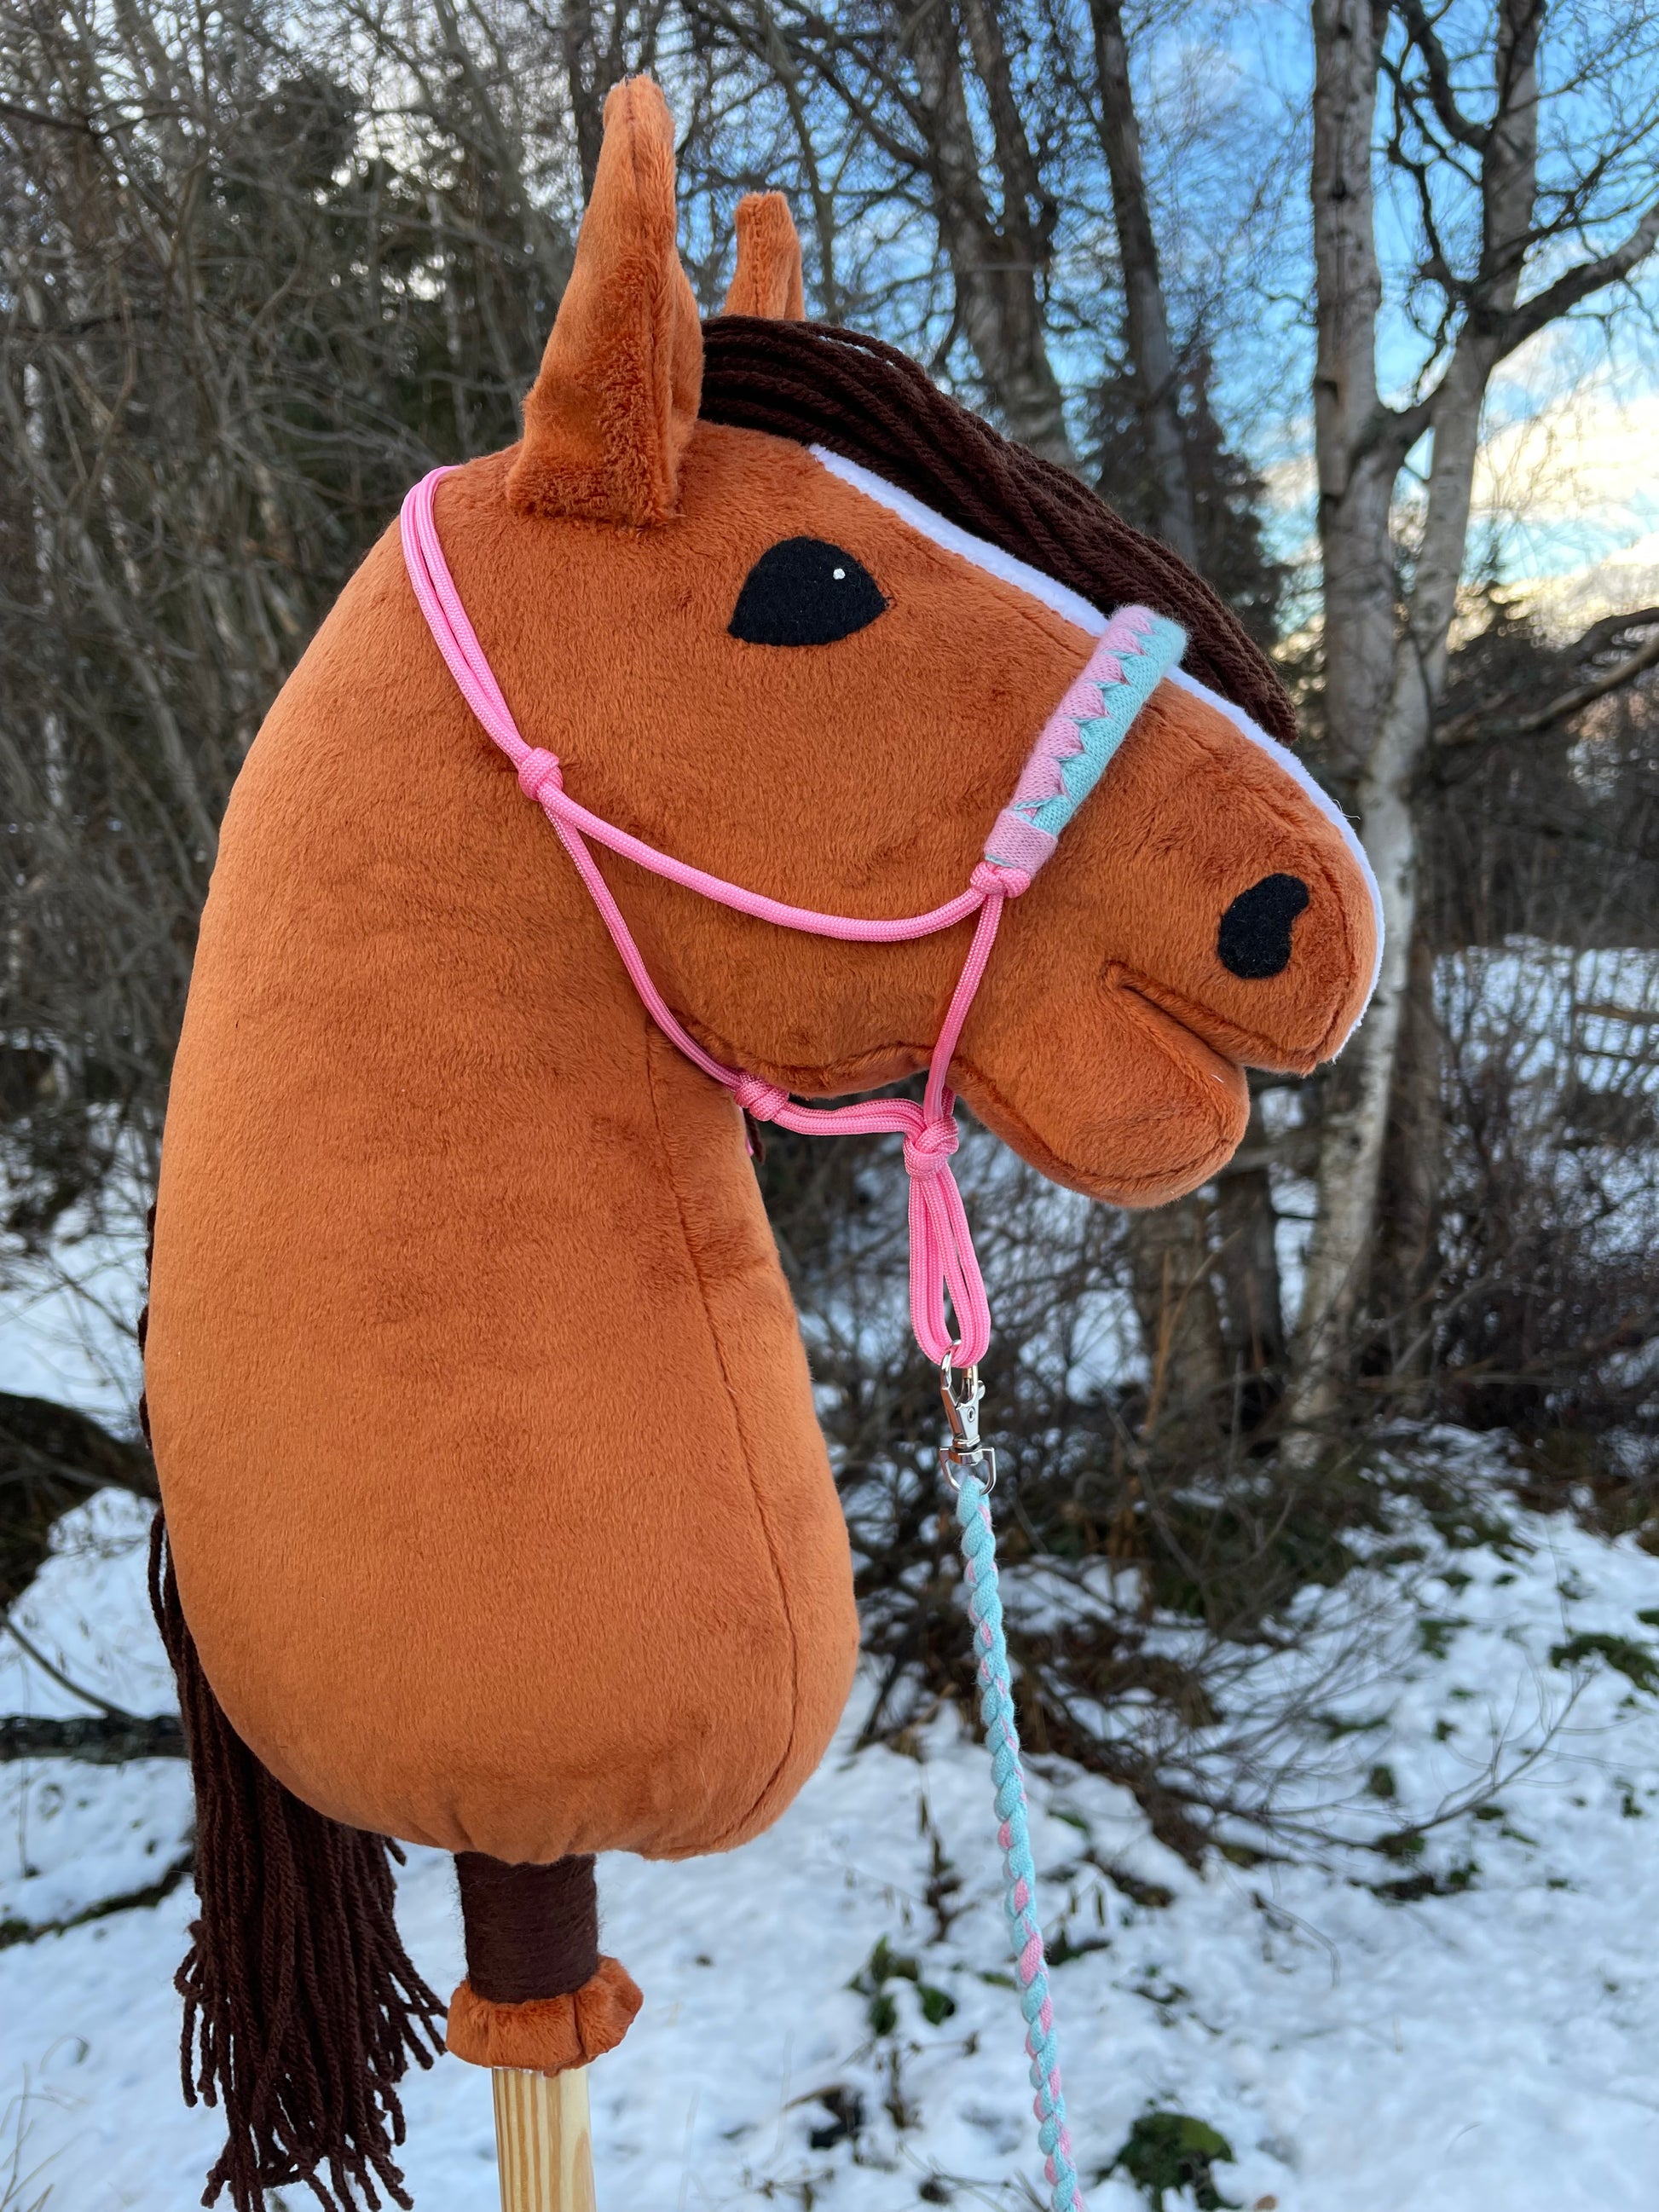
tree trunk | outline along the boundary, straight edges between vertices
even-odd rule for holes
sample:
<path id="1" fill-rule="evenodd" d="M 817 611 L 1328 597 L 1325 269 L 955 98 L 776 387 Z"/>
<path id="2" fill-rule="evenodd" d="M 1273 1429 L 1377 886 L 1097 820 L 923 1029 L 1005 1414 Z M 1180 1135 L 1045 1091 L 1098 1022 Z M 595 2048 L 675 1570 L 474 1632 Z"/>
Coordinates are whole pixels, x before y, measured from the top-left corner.
<path id="1" fill-rule="evenodd" d="M 1144 1434 L 1177 1449 L 1182 1442 L 1212 1443 L 1225 1407 L 1228 1380 L 1212 1271 L 1207 1206 L 1196 1193 L 1177 1202 L 1134 1216 L 1130 1246 L 1133 1292 L 1151 1370 Z"/>
<path id="2" fill-rule="evenodd" d="M 1395 586 L 1389 509 L 1401 455 L 1384 439 L 1376 371 L 1376 324 L 1382 301 L 1382 277 L 1375 248 L 1371 169 L 1380 40 L 1386 13 L 1367 0 L 1316 0 L 1313 13 L 1316 53 L 1312 191 L 1317 301 L 1314 401 L 1319 532 L 1322 562 L 1326 714 L 1331 746 L 1338 772 L 1355 780 L 1370 755 L 1388 693 L 1394 655 Z"/>
<path id="3" fill-rule="evenodd" d="M 1321 536 L 1326 566 L 1326 647 L 1333 744 L 1340 757 L 1364 763 L 1359 787 L 1360 833 L 1378 879 L 1386 936 L 1373 1004 L 1338 1069 L 1322 1139 L 1316 1227 L 1310 1244 L 1288 1410 L 1291 1457 L 1311 1460 L 1338 1410 L 1358 1298 L 1367 1279 L 1416 916 L 1418 848 L 1413 792 L 1444 678 L 1447 644 L 1465 552 L 1482 402 L 1515 302 L 1532 212 L 1536 164 L 1535 0 L 1502 0 L 1496 60 L 1499 113 L 1481 143 L 1483 224 L 1480 274 L 1449 364 L 1426 408 L 1395 415 L 1376 400 L 1375 356 L 1379 289 L 1370 188 L 1370 128 L 1377 88 L 1377 41 L 1384 15 L 1367 0 L 1316 0 L 1314 195 L 1319 347 L 1316 392 Z M 1376 686 L 1382 639 L 1397 632 L 1386 490 L 1423 428 L 1433 433 L 1425 523 L 1402 631 L 1388 653 L 1386 693 Z M 1365 719 L 1379 695 L 1387 702 L 1374 734 Z"/>
<path id="4" fill-rule="evenodd" d="M 1410 956 L 1400 1039 L 1382 1169 L 1375 1266 L 1365 1303 L 1378 1328 L 1377 1352 L 1385 1371 L 1395 1376 L 1425 1376 L 1431 1364 L 1432 1334 L 1427 1325 L 1436 1273 L 1436 1240 L 1443 1138 L 1441 1089 L 1441 1035 L 1435 996 L 1435 961 L 1431 945 L 1419 919 Z"/>
<path id="5" fill-rule="evenodd" d="M 1125 302 L 1126 337 L 1137 404 L 1158 489 L 1158 534 L 1184 559 L 1197 562 L 1197 538 L 1165 296 L 1148 202 L 1121 12 L 1116 0 L 1091 0 L 1100 108 L 1099 134 L 1109 167 Z M 1233 1360 L 1208 1270 L 1206 1209 L 1194 1196 L 1170 1207 L 1130 1215 L 1127 1227 L 1132 1274 L 1145 1353 L 1154 1378 L 1148 1429 L 1174 1413 L 1184 1426 L 1199 1413 L 1206 1433 L 1218 1425 Z M 1224 1281 L 1241 1265 L 1241 1255 L 1224 1245 L 1219 1267 Z M 1268 1210 L 1267 1245 L 1272 1246 L 1272 1210 Z"/>
<path id="6" fill-rule="evenodd" d="M 958 317 L 986 381 L 987 394 L 1009 434 L 1061 466 L 1074 470 L 1077 459 L 1065 422 L 1063 396 L 1049 356 L 1037 281 L 1041 252 L 1026 195 L 1036 175 L 1035 163 L 1007 89 L 1006 55 L 993 0 L 975 0 L 974 28 L 997 142 L 1003 209 L 1001 230 L 993 219 L 983 185 L 963 81 L 957 21 L 949 0 L 933 0 L 913 21 L 915 63 L 933 170 L 936 219 L 953 275 Z"/>
<path id="7" fill-rule="evenodd" d="M 1241 1427 L 1248 1431 L 1258 1425 L 1282 1390 L 1287 1346 L 1276 1240 L 1276 1218 L 1267 1157 L 1269 1141 L 1258 1101 L 1253 1098 L 1249 1124 L 1238 1158 L 1218 1176 L 1217 1213 L 1219 1243 L 1215 1264 L 1222 1287 L 1222 1339 Z"/>
<path id="8" fill-rule="evenodd" d="M 563 0 L 557 16 L 560 46 L 581 174 L 584 204 L 591 194 L 603 137 L 603 110 L 609 91 L 629 72 L 623 39 L 630 12 L 619 2 L 612 9 L 605 41 L 602 48 L 592 0 Z M 647 51 L 635 66 L 648 69 L 654 40 L 647 39 Z"/>
<path id="9" fill-rule="evenodd" d="M 1146 434 L 1158 495 L 1158 533 L 1180 556 L 1196 566 L 1197 541 L 1164 292 L 1146 190 L 1139 125 L 1133 105 L 1121 10 L 1117 0 L 1091 0 L 1100 103 L 1100 136 L 1109 167 L 1125 301 L 1126 333 L 1141 422 Z"/>
<path id="10" fill-rule="evenodd" d="M 1427 701 L 1414 680 L 1389 716 L 1364 787 L 1361 836 L 1378 878 L 1385 942 L 1371 1007 L 1332 1077 L 1321 1140 L 1316 1213 L 1293 1356 L 1294 1378 L 1287 1408 L 1292 1458 L 1305 1462 L 1315 1455 L 1337 1411 L 1357 1299 L 1368 1266 L 1415 910 L 1416 839 L 1408 781 L 1427 732 Z"/>

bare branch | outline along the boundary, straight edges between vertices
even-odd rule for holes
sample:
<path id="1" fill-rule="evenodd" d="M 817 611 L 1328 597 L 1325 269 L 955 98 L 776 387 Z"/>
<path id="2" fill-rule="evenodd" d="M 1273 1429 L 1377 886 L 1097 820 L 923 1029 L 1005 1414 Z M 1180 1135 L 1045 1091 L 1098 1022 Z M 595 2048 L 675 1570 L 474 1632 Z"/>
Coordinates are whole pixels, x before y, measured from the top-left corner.
<path id="1" fill-rule="evenodd" d="M 1498 337 L 1498 359 L 1506 356 L 1541 330 L 1601 291 L 1629 277 L 1659 244 L 1659 199 L 1655 199 L 1617 246 L 1608 252 L 1567 271 L 1532 298 L 1520 304 L 1504 321 Z"/>
<path id="2" fill-rule="evenodd" d="M 78 1683 L 45 1654 L 11 1619 L 5 1622 L 6 1630 L 32 1662 L 64 1691 L 89 1705 L 110 1721 L 121 1723 L 131 1723 L 135 1717 Z"/>
<path id="3" fill-rule="evenodd" d="M 160 1758 L 180 1759 L 187 1755 L 180 1723 L 175 1716 L 140 1717 L 119 1715 L 64 1718 L 14 1715 L 0 1717 L 0 1763 L 41 1759 L 71 1759 L 95 1765 L 115 1765 L 138 1759 Z"/>
<path id="4" fill-rule="evenodd" d="M 1433 112 L 1447 134 L 1455 142 L 1477 152 L 1485 149 L 1488 127 L 1473 122 L 1463 115 L 1456 102 L 1445 51 L 1421 0 L 1395 0 L 1395 8 L 1407 30 L 1411 45 L 1423 61 L 1426 85 Z"/>
<path id="5" fill-rule="evenodd" d="M 1595 702 L 1629 687 L 1650 669 L 1659 666 L 1659 626 L 1655 632 L 1639 648 L 1607 671 L 1557 696 L 1541 707 L 1520 716 L 1496 717 L 1487 710 L 1474 710 L 1455 719 L 1437 732 L 1437 741 L 1443 744 L 1460 744 L 1539 734 L 1559 726 Z M 1625 628 L 1635 627 L 1643 617 L 1613 618 Z M 1648 611 L 1647 622 L 1659 625 L 1659 610 Z"/>

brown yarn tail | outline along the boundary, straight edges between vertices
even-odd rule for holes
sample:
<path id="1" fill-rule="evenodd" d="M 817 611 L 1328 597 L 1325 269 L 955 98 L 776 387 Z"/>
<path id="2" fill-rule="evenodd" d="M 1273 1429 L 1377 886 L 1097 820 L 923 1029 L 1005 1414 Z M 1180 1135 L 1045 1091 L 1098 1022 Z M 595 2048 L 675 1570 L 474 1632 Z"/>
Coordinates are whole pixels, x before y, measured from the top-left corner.
<path id="1" fill-rule="evenodd" d="M 406 2132 L 397 2086 L 411 2057 L 424 2068 L 441 2050 L 444 2005 L 416 1970 L 396 1931 L 391 1856 L 403 1857 L 395 1843 L 334 1822 L 303 1804 L 274 1778 L 234 1733 L 207 1681 L 182 1611 L 161 1514 L 152 1528 L 149 1595 L 177 1680 L 197 1803 L 196 1878 L 201 1907 L 176 1984 L 185 2001 L 180 2060 L 185 2101 L 222 2107 L 228 2136 L 201 2201 L 210 2207 L 227 2190 L 236 2212 L 262 2212 L 265 2189 L 303 2183 L 328 2212 L 380 2207 L 376 2183 L 398 2207 L 412 2204 L 391 2152 Z"/>

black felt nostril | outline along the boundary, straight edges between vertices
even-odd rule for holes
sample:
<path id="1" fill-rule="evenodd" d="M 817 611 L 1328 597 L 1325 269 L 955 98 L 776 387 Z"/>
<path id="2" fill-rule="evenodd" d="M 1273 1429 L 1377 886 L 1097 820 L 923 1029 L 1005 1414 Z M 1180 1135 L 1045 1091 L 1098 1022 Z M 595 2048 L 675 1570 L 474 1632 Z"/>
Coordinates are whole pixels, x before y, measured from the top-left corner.
<path id="1" fill-rule="evenodd" d="M 1281 974 L 1291 957 L 1293 922 L 1310 902 L 1307 884 L 1293 875 L 1279 873 L 1266 877 L 1236 898 L 1226 909 L 1220 922 L 1217 949 L 1220 961 L 1233 975 L 1245 980 L 1264 979 Z"/>

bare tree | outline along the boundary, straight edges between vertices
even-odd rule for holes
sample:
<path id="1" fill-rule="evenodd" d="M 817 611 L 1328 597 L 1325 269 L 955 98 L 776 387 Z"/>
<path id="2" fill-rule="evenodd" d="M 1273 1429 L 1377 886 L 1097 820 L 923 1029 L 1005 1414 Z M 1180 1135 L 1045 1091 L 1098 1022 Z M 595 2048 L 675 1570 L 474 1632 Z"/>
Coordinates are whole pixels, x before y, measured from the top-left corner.
<path id="1" fill-rule="evenodd" d="M 1317 341 L 1314 395 L 1328 737 L 1335 766 L 1354 786 L 1363 837 L 1380 879 L 1388 940 L 1373 1006 L 1344 1061 L 1323 1121 L 1316 1223 L 1309 1258 L 1291 1412 L 1305 1455 L 1338 1404 L 1340 1373 L 1373 1233 L 1391 1092 L 1404 1030 L 1418 890 L 1419 840 L 1414 789 L 1445 678 L 1448 642 L 1464 563 L 1483 403 L 1495 368 L 1530 337 L 1633 275 L 1659 241 L 1659 198 L 1653 179 L 1659 116 L 1645 95 L 1626 105 L 1626 90 L 1651 83 L 1653 17 L 1640 7 L 1601 21 L 1599 51 L 1584 50 L 1588 20 L 1538 0 L 1501 0 L 1457 49 L 1447 41 L 1465 18 L 1409 0 L 1314 0 L 1313 198 Z M 1372 177 L 1379 100 L 1386 94 L 1386 157 L 1413 201 L 1420 230 L 1412 307 L 1427 337 L 1428 361 L 1413 398 L 1391 406 L 1378 386 L 1383 289 Z M 1564 173 L 1562 149 L 1540 170 L 1540 39 L 1558 24 L 1565 83 L 1583 103 L 1591 68 L 1603 99 L 1593 144 L 1576 121 L 1577 157 Z M 1410 456 L 1425 437 L 1430 447 L 1419 536 L 1407 562 L 1395 530 L 1395 491 Z"/>
<path id="2" fill-rule="evenodd" d="M 1059 207 L 1028 131 L 1029 86 L 1017 82 L 1012 40 L 1032 43 L 1030 19 L 1002 0 L 884 0 L 830 11 L 763 0 L 692 0 L 696 19 L 746 53 L 785 89 L 801 123 L 803 88 L 810 82 L 823 125 L 809 178 L 815 205 L 822 191 L 820 161 L 833 141 L 843 177 L 858 180 L 849 197 L 866 216 L 873 206 L 912 204 L 934 230 L 950 281 L 945 327 L 921 349 L 941 362 L 958 332 L 967 340 L 985 404 L 1008 434 L 1069 469 L 1078 465 L 1062 387 L 1051 356 L 1044 293 Z M 921 317 L 911 315 L 908 334 L 914 343 Z"/>
<path id="3" fill-rule="evenodd" d="M 1186 560 L 1196 563 L 1199 555 L 1167 303 L 1146 185 L 1139 125 L 1135 110 L 1120 0 L 1091 0 L 1090 13 L 1094 36 L 1101 141 L 1109 167 L 1124 300 L 1127 347 L 1135 381 L 1137 400 L 1158 491 L 1158 534 Z"/>

